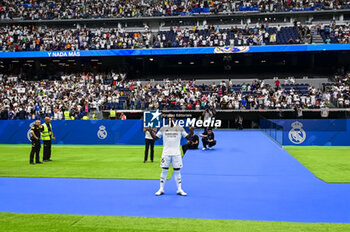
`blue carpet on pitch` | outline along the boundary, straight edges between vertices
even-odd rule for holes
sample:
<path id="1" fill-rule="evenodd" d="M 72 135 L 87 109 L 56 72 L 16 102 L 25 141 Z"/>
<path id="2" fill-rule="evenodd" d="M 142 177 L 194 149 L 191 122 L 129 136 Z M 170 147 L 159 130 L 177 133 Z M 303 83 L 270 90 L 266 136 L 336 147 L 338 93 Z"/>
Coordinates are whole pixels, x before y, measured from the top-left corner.
<path id="1" fill-rule="evenodd" d="M 184 167 L 182 171 L 183 189 L 188 193 L 187 197 L 176 196 L 176 183 L 172 178 L 165 186 L 166 194 L 159 197 L 153 196 L 159 186 L 159 181 L 151 180 L 86 179 L 34 178 L 0 178 L 0 212 L 64 214 L 125 216 L 218 219 L 302 222 L 337 222 L 350 223 L 350 184 L 328 184 L 318 179 L 300 163 L 263 133 L 259 131 L 216 131 L 216 137 L 218 142 L 216 147 L 212 150 L 189 150 L 184 159 Z"/>

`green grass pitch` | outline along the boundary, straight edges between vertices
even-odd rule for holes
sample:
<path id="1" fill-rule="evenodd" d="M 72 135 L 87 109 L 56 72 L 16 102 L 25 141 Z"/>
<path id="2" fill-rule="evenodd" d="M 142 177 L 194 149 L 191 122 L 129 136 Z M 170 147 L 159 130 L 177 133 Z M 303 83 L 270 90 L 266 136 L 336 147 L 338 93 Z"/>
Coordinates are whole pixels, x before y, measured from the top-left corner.
<path id="1" fill-rule="evenodd" d="M 32 145 L 0 145 L 0 176 L 13 177 L 46 177 L 69 178 L 102 178 L 133 179 L 159 179 L 161 171 L 160 164 L 160 159 L 162 150 L 162 146 L 155 146 L 155 152 L 154 163 L 149 162 L 143 164 L 144 156 L 144 146 L 104 145 L 52 145 L 52 162 L 48 162 L 43 164 L 29 165 L 29 156 Z M 167 178 L 171 177 L 172 171 L 170 170 Z M 40 155 L 42 160 L 42 149 Z"/>
<path id="2" fill-rule="evenodd" d="M 350 147 L 324 146 L 286 146 L 285 149 L 307 168 L 312 172 L 319 178 L 326 182 L 331 183 L 350 183 Z"/>
<path id="3" fill-rule="evenodd" d="M 148 162 L 143 164 L 144 146 L 116 145 L 53 145 L 52 156 L 53 162 L 45 163 L 41 165 L 29 165 L 29 156 L 31 145 L 0 145 L 0 176 L 15 177 L 47 177 L 70 178 L 106 178 L 129 179 L 159 179 L 161 169 L 159 165 L 162 150 L 162 146 L 155 146 L 155 154 L 154 163 Z M 312 172 L 319 178 L 327 182 L 340 183 L 350 183 L 350 147 L 322 147 L 312 146 L 308 147 L 294 146 L 286 146 L 285 149 Z M 168 174 L 168 179 L 172 174 L 172 170 Z"/>
<path id="4" fill-rule="evenodd" d="M 350 231 L 350 224 L 332 223 L 298 223 L 276 222 L 243 221 L 223 220 L 187 219 L 152 218 L 138 217 L 122 217 L 100 216 L 67 215 L 29 214 L 22 214 L 0 213 L 0 225 L 1 231 L 12 232 L 86 232 L 128 232 L 132 231 L 163 232 L 172 232 L 176 231 L 187 232 L 230 232 L 234 231 L 241 232 L 306 232 L 341 232 Z"/>

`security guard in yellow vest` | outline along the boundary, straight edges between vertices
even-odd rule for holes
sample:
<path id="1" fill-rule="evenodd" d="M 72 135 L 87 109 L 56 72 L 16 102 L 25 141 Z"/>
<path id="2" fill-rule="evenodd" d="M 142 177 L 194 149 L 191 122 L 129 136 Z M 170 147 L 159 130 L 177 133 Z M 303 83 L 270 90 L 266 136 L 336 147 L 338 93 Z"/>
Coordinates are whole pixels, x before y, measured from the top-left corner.
<path id="1" fill-rule="evenodd" d="M 70 120 L 70 113 L 67 109 L 64 113 L 64 119 L 66 120 Z"/>
<path id="2" fill-rule="evenodd" d="M 114 110 L 114 106 L 110 111 L 110 115 L 109 118 L 112 119 L 116 119 L 116 111 Z"/>
<path id="3" fill-rule="evenodd" d="M 94 120 L 97 120 L 97 116 L 95 111 L 92 116 L 93 121 Z"/>
<path id="4" fill-rule="evenodd" d="M 51 121 L 49 117 L 45 117 L 45 123 L 41 125 L 43 127 L 41 136 L 44 144 L 43 159 L 44 162 L 53 161 L 49 158 L 51 158 L 51 149 L 52 139 L 55 140 L 56 140 L 54 135 L 53 134 L 52 128 Z"/>
<path id="5" fill-rule="evenodd" d="M 82 118 L 82 120 L 89 120 L 89 118 L 86 113 L 85 114 Z"/>

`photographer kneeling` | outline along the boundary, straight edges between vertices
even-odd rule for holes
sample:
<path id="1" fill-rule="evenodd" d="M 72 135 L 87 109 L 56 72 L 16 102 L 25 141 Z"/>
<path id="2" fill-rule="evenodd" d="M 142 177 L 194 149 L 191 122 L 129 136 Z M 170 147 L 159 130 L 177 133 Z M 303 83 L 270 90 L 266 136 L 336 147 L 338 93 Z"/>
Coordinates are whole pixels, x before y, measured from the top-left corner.
<path id="1" fill-rule="evenodd" d="M 212 150 L 212 147 L 216 145 L 216 141 L 214 136 L 214 134 L 211 128 L 207 129 L 209 130 L 206 130 L 200 135 L 202 138 L 203 147 L 202 150 L 206 150 L 207 148 L 208 145 L 210 150 L 211 148 Z"/>

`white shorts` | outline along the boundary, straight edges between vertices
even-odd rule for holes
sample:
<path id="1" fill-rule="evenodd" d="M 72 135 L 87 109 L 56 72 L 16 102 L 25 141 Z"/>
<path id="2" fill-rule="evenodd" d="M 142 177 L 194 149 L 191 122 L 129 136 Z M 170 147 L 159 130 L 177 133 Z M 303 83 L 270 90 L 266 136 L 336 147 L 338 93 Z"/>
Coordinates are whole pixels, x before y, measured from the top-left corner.
<path id="1" fill-rule="evenodd" d="M 173 168 L 181 168 L 183 167 L 182 158 L 181 156 L 164 156 L 161 158 L 161 162 L 160 167 L 165 168 L 169 168 L 171 163 L 172 163 Z"/>

